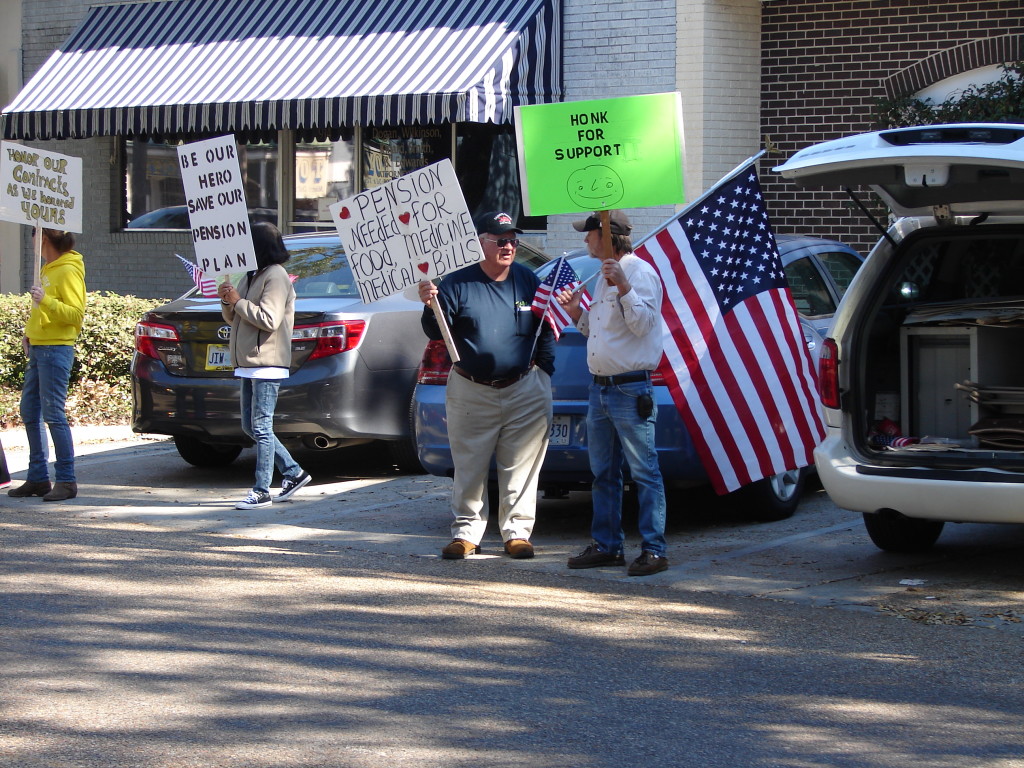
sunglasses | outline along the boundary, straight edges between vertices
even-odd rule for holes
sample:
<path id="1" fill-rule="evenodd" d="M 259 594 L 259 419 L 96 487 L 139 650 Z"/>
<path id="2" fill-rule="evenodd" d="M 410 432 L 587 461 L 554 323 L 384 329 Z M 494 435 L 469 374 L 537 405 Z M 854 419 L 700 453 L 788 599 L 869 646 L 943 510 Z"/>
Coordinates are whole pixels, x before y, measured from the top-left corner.
<path id="1" fill-rule="evenodd" d="M 490 241 L 496 243 L 499 248 L 507 246 L 517 247 L 521 241 L 517 238 L 483 238 Z"/>

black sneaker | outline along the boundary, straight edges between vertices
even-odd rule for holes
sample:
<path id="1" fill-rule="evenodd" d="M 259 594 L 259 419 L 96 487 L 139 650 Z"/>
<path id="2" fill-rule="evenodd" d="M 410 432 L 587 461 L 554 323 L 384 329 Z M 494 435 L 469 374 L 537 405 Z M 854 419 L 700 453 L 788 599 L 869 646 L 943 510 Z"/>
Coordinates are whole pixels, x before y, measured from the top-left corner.
<path id="1" fill-rule="evenodd" d="M 627 571 L 629 576 L 642 576 L 649 575 L 666 570 L 669 566 L 667 558 L 645 550 L 638 558 L 631 563 Z"/>
<path id="2" fill-rule="evenodd" d="M 245 500 L 239 502 L 235 505 L 235 509 L 245 510 L 266 507 L 272 505 L 272 499 L 269 492 L 258 492 L 252 489 Z"/>
<path id="3" fill-rule="evenodd" d="M 276 496 L 274 500 L 280 502 L 289 500 L 298 490 L 306 485 L 311 481 L 311 477 L 309 473 L 303 470 L 300 474 L 294 477 L 285 477 L 282 481 L 280 493 Z"/>
<path id="4" fill-rule="evenodd" d="M 568 559 L 567 564 L 570 569 L 579 569 L 600 567 L 607 566 L 623 566 L 625 563 L 623 553 L 613 554 L 600 550 L 597 544 L 591 544 L 579 554 Z"/>

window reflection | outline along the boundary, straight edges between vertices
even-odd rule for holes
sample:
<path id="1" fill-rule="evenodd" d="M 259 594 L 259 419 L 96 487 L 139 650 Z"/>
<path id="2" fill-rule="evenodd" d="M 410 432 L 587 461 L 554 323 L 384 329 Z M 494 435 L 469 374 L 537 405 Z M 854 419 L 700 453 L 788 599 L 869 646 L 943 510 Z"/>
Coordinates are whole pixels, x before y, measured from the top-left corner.
<path id="1" fill-rule="evenodd" d="M 291 230 L 297 232 L 333 226 L 329 208 L 333 203 L 351 196 L 356 193 L 355 142 L 353 138 L 344 138 L 337 141 L 311 141 L 296 143 L 295 159 L 294 215 Z"/>
<path id="2" fill-rule="evenodd" d="M 125 197 L 123 210 L 124 224 L 128 229 L 188 229 L 189 223 L 177 152 L 178 141 L 159 141 L 151 139 L 127 139 L 125 143 Z M 239 167 L 250 215 L 254 220 L 276 222 L 278 206 L 277 175 L 278 149 L 276 143 L 238 144 Z M 189 137 L 187 141 L 195 141 L 198 137 Z"/>

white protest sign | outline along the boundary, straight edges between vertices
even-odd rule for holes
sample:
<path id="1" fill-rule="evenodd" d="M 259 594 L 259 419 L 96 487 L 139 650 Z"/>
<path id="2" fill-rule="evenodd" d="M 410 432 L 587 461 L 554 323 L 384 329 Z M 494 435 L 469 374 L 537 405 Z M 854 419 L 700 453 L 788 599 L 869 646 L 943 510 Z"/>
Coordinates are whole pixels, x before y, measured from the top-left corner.
<path id="1" fill-rule="evenodd" d="M 9 142 L 1 142 L 0 147 L 0 220 L 79 233 L 83 232 L 82 195 L 82 159 L 45 151 Z"/>
<path id="2" fill-rule="evenodd" d="M 247 272 L 257 268 L 248 212 L 234 137 L 229 135 L 179 146 L 177 150 L 183 185 L 186 197 L 197 265 L 205 274 L 225 274 Z"/>
<path id="3" fill-rule="evenodd" d="M 423 280 L 435 278 L 482 260 L 483 256 L 476 231 L 451 162 L 445 159 L 333 204 L 330 209 L 364 303 L 375 301 L 397 293 Z"/>

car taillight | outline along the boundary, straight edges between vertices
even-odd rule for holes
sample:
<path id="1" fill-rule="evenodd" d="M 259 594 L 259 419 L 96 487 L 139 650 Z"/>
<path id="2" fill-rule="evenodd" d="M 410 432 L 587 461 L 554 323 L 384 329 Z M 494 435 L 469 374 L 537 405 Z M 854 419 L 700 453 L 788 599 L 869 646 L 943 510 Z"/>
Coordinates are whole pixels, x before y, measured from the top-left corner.
<path id="1" fill-rule="evenodd" d="M 176 329 L 171 326 L 144 321 L 137 324 L 135 330 L 135 349 L 141 354 L 154 359 L 160 359 L 160 350 L 169 351 L 168 345 L 176 345 L 172 348 L 176 350 L 180 340 Z"/>
<path id="2" fill-rule="evenodd" d="M 315 341 L 315 345 L 308 358 L 310 360 L 342 353 L 355 348 L 359 343 L 365 330 L 365 320 L 346 320 L 344 321 L 334 321 L 310 325 L 295 326 L 293 330 L 292 342 L 299 342 Z"/>
<path id="3" fill-rule="evenodd" d="M 416 381 L 421 384 L 446 384 L 452 364 L 447 348 L 443 340 L 430 340 L 427 344 L 419 369 Z"/>
<path id="4" fill-rule="evenodd" d="M 838 379 L 838 346 L 832 338 L 826 338 L 820 350 L 818 375 L 819 379 L 819 391 L 822 403 L 826 407 L 836 409 L 840 408 L 839 386 Z"/>

